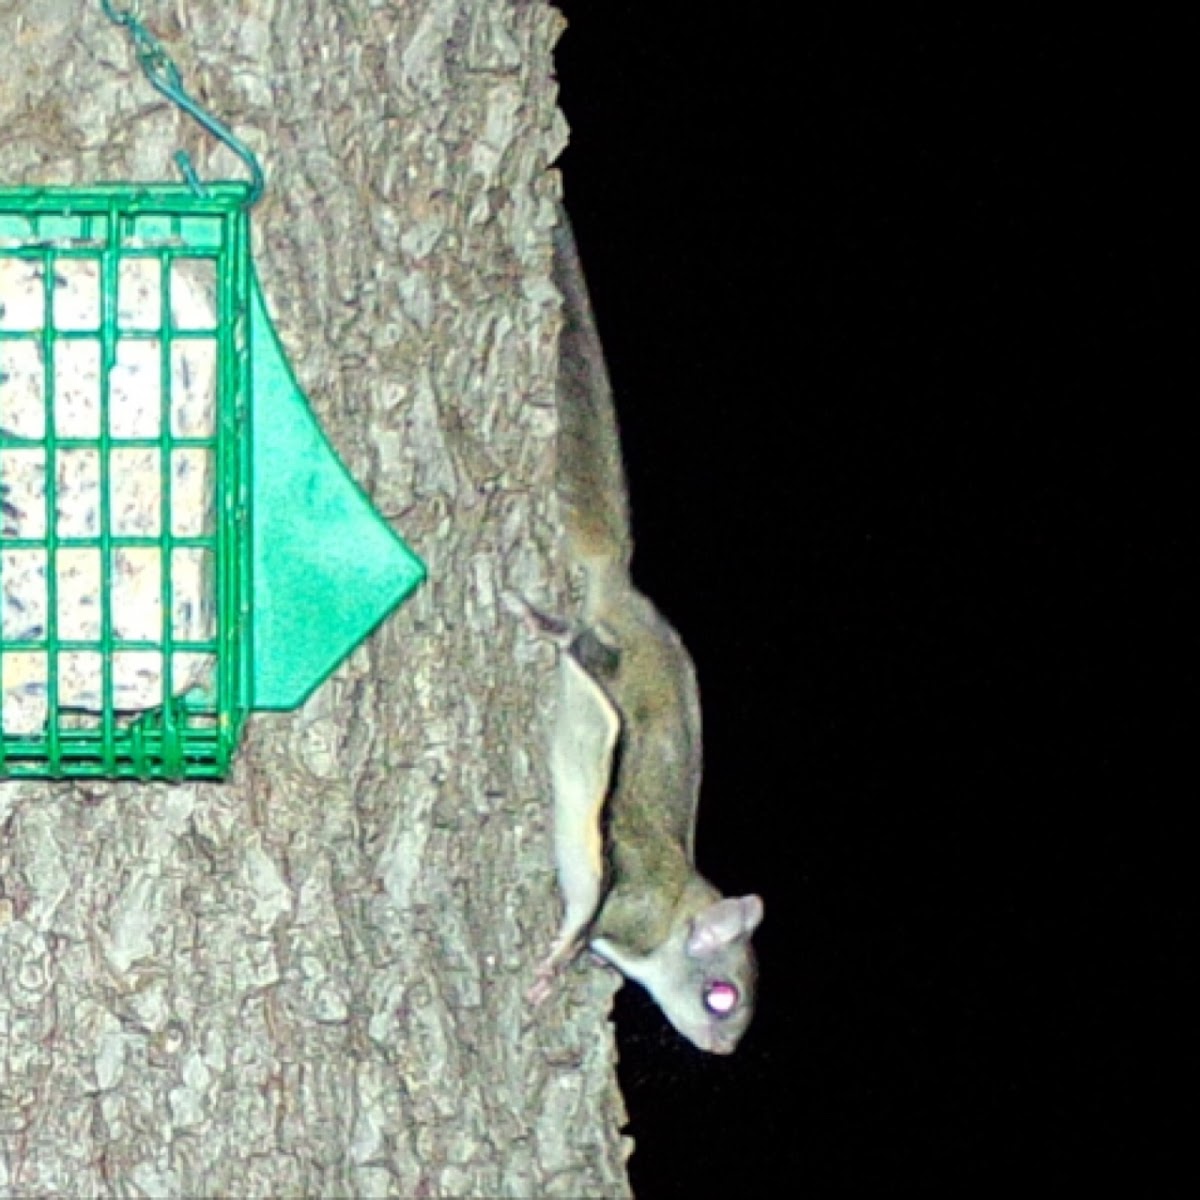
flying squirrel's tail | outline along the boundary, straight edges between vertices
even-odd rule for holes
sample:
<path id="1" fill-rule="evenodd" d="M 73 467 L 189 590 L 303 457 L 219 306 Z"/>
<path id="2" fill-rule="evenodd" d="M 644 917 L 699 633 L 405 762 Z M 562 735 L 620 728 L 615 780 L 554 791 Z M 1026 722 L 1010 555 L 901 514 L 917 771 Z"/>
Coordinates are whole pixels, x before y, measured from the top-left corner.
<path id="1" fill-rule="evenodd" d="M 602 616 L 611 599 L 629 589 L 629 566 L 632 553 L 627 493 L 610 381 L 569 218 L 561 203 L 554 238 L 553 281 L 563 297 L 563 324 L 559 340 L 558 409 L 560 426 L 557 447 L 556 484 L 571 556 L 587 575 L 584 605 L 585 621 Z"/>

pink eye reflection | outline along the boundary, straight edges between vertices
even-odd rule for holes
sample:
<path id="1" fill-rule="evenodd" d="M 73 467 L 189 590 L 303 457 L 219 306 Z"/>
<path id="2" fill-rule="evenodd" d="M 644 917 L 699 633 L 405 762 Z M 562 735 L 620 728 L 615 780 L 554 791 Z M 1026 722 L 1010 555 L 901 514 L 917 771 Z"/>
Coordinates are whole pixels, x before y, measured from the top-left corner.
<path id="1" fill-rule="evenodd" d="M 736 1007 L 740 997 L 738 988 L 730 982 L 720 981 L 710 985 L 705 993 L 704 1002 L 709 1011 L 720 1017 L 728 1016 Z"/>

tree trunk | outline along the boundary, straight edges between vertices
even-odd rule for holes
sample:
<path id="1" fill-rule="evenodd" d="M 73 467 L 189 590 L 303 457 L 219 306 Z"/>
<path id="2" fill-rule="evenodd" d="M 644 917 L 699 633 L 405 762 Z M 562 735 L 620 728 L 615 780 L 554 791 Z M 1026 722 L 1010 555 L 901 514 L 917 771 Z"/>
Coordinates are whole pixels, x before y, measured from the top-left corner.
<path id="1" fill-rule="evenodd" d="M 295 714 L 252 716 L 232 778 L 222 785 L 0 783 L 0 1192 L 7 1196 L 618 1196 L 627 1192 L 605 972 L 577 972 L 536 1015 L 522 997 L 555 923 L 543 741 L 552 658 L 505 609 L 504 592 L 563 602 L 552 485 L 557 297 L 548 283 L 553 161 L 565 141 L 550 69 L 561 17 L 541 0 L 145 0 L 142 18 L 176 60 L 189 91 L 243 136 L 265 162 L 269 189 L 254 213 L 255 257 L 287 354 L 334 446 L 378 507 L 426 561 L 431 579 Z M 171 152 L 185 147 L 203 178 L 244 177 L 239 162 L 152 90 L 97 0 L 11 0 L 0 7 L 0 180 L 6 185 L 172 178 Z"/>

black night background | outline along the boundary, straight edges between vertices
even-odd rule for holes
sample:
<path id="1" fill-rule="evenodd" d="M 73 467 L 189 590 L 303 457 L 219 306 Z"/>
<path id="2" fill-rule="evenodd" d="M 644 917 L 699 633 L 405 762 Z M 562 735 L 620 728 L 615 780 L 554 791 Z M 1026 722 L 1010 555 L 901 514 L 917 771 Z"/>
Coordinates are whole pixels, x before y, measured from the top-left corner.
<path id="1" fill-rule="evenodd" d="M 1167 31 L 1124 15 L 875 7 L 581 0 L 561 4 L 571 24 L 558 49 L 559 82 L 573 141 L 560 166 L 614 381 L 632 490 L 639 583 L 681 631 L 697 661 L 705 707 L 706 773 L 698 846 L 701 867 L 725 892 L 764 894 L 759 1018 L 734 1058 L 707 1058 L 680 1041 L 633 986 L 623 989 L 616 1011 L 640 1196 L 841 1195 L 1047 1193 L 1104 1180 L 1157 1196 L 1191 1194 L 1197 1170 L 1185 1161 L 1180 984 L 1195 941 L 1183 824 L 1195 771 L 1182 772 L 1184 746 L 1194 737 L 1194 633 L 1184 634 L 1184 579 L 1194 564 L 1185 473 L 1196 453 L 1176 423 L 1184 383 L 1169 357 L 1183 337 L 1171 286 L 1180 233 L 1170 219 L 1189 152 L 1168 130 L 1183 97 Z"/>

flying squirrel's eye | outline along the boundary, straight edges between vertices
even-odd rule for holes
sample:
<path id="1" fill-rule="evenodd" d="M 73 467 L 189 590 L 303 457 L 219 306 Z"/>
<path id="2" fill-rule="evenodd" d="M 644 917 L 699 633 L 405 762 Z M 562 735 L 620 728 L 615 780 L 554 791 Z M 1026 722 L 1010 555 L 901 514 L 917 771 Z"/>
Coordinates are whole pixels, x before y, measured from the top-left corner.
<path id="1" fill-rule="evenodd" d="M 725 981 L 716 981 L 707 986 L 704 996 L 704 1005 L 714 1016 L 725 1017 L 731 1014 L 738 1005 L 740 998 L 739 989 L 732 983 Z"/>

